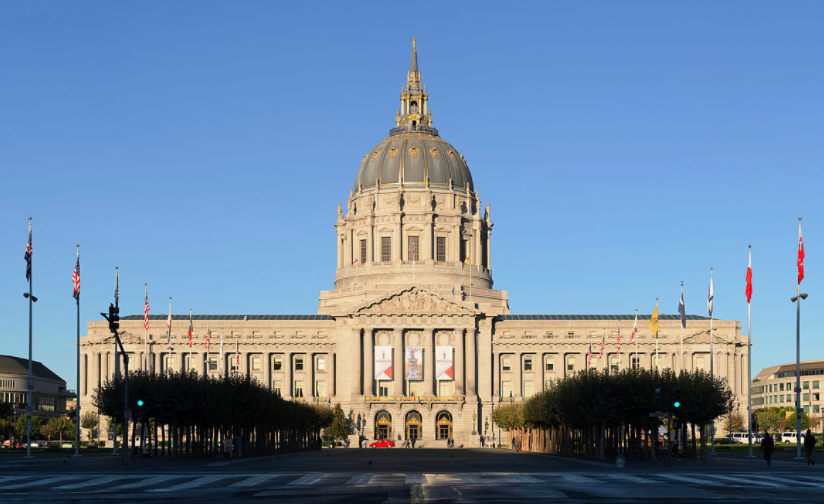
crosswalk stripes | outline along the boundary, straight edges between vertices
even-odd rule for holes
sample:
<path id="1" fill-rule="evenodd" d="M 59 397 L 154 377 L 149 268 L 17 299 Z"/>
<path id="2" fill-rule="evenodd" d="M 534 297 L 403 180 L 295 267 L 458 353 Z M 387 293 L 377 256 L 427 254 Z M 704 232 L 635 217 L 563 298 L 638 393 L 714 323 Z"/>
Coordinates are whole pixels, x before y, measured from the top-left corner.
<path id="1" fill-rule="evenodd" d="M 428 482 L 426 475 L 420 474 L 413 475 L 406 475 L 405 484 L 427 484 Z"/>
<path id="2" fill-rule="evenodd" d="M 156 476 L 142 479 L 139 481 L 118 486 L 108 489 L 111 490 L 126 490 L 138 488 L 144 488 L 168 481 L 169 480 L 182 478 L 180 475 L 167 475 L 163 476 Z"/>
<path id="3" fill-rule="evenodd" d="M 598 484 L 599 482 L 589 477 L 573 474 L 563 474 L 562 477 L 565 481 L 567 481 L 578 484 L 590 485 L 591 484 Z"/>
<path id="4" fill-rule="evenodd" d="M 104 485 L 108 483 L 122 479 L 122 476 L 113 476 L 109 477 L 102 477 L 76 483 L 60 486 L 55 488 L 55 490 L 71 490 L 100 485 Z"/>
<path id="5" fill-rule="evenodd" d="M 197 479 L 169 487 L 149 490 L 151 492 L 164 492 L 184 490 L 194 488 L 218 481 L 219 480 L 227 478 L 229 476 L 220 476 L 210 475 L 197 478 Z"/>
<path id="6" fill-rule="evenodd" d="M 531 476 L 525 475 L 514 475 L 513 478 L 517 481 L 521 483 L 546 483 L 543 481 L 538 479 Z"/>
<path id="7" fill-rule="evenodd" d="M 625 481 L 633 483 L 642 484 L 653 484 L 658 482 L 643 478 L 631 475 L 625 474 L 609 474 L 608 477 L 613 480 Z"/>
<path id="8" fill-rule="evenodd" d="M 711 477 L 719 479 L 732 481 L 740 484 L 747 485 L 758 485 L 772 487 L 783 487 L 784 485 L 773 483 L 759 479 L 754 479 L 748 480 L 743 478 L 739 476 L 734 477 L 730 476 L 726 476 L 717 474 L 713 474 Z"/>
<path id="9" fill-rule="evenodd" d="M 256 475 L 230 485 L 228 486 L 235 487 L 249 487 L 258 485 L 274 477 L 278 476 L 278 474 L 266 474 L 262 475 Z"/>
<path id="10" fill-rule="evenodd" d="M 366 485 L 370 482 L 374 475 L 370 474 L 361 474 L 351 477 L 346 483 L 346 485 Z"/>
<path id="11" fill-rule="evenodd" d="M 303 486 L 310 485 L 316 482 L 321 479 L 325 475 L 321 474 L 309 474 L 303 476 L 300 478 L 287 484 L 287 486 Z"/>
<path id="12" fill-rule="evenodd" d="M 666 478 L 677 481 L 694 484 L 703 485 L 711 485 L 717 486 L 722 485 L 726 485 L 726 483 L 715 482 L 706 480 L 699 480 L 699 479 L 671 474 L 657 474 L 658 477 Z"/>
<path id="13" fill-rule="evenodd" d="M 476 484 L 485 484 L 488 482 L 479 476 L 475 475 L 465 475 L 461 474 L 463 475 L 458 475 L 458 477 L 463 483 Z"/>
<path id="14" fill-rule="evenodd" d="M 46 485 L 50 485 L 57 482 L 64 481 L 75 478 L 74 476 L 62 476 L 58 477 L 55 477 L 38 480 L 10 485 L 2 486 L 4 491 L 8 490 L 25 489 L 35 487 L 41 487 Z"/>

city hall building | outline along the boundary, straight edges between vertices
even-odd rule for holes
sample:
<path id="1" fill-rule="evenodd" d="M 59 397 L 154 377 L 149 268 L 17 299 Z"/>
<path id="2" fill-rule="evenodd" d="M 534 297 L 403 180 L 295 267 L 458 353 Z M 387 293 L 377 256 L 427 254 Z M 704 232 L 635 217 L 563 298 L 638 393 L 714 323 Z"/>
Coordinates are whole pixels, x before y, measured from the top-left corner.
<path id="1" fill-rule="evenodd" d="M 710 370 L 710 358 L 740 400 L 746 397 L 748 341 L 737 321 L 714 320 L 715 354 L 710 356 L 710 319 L 690 314 L 680 354 L 681 323 L 677 315 L 661 316 L 658 345 L 647 327 L 649 315 L 638 316 L 637 346 L 628 343 L 635 315 L 513 315 L 510 310 L 507 291 L 493 288 L 493 221 L 489 203 L 482 204 L 464 156 L 434 129 L 427 88 L 422 85 L 414 42 L 410 65 L 394 124 L 385 139 L 364 153 L 344 208 L 338 205 L 333 235 L 336 257 L 334 289 L 321 291 L 316 315 L 194 315 L 195 349 L 188 353 L 188 315 L 174 315 L 171 344 L 167 342 L 166 315 L 152 315 L 145 346 L 142 314 L 123 317 L 121 327 L 132 364 L 147 361 L 155 371 L 194 369 L 201 373 L 237 372 L 254 377 L 287 399 L 341 404 L 363 439 L 392 438 L 397 441 L 416 437 L 425 446 L 442 445 L 452 436 L 457 445 L 476 446 L 481 435 L 493 440 L 492 410 L 506 402 L 523 400 L 541 391 L 548 383 L 585 369 L 590 343 L 595 350 L 592 366 L 613 371 L 631 366 Z M 81 407 L 89 408 L 95 389 L 114 372 L 114 343 L 105 321 L 92 321 L 82 342 Z M 617 352 L 616 333 L 620 327 L 624 338 L 620 357 Z M 598 359 L 597 350 L 606 333 L 605 358 Z M 212 337 L 208 353 L 204 345 L 207 329 Z M 222 334 L 225 344 L 222 354 L 218 343 Z"/>

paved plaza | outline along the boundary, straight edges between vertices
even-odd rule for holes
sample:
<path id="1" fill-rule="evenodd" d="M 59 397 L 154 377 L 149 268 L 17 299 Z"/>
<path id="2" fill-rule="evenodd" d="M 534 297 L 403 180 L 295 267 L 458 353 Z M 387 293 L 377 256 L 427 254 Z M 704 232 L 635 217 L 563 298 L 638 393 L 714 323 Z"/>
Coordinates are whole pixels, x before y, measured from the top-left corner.
<path id="1" fill-rule="evenodd" d="M 824 470 L 793 461 L 791 456 L 780 457 L 768 468 L 761 459 L 749 460 L 737 455 L 720 455 L 711 460 L 675 462 L 669 469 L 650 461 L 630 461 L 624 470 L 607 463 L 499 450 L 467 449 L 463 450 L 341 449 L 270 457 L 227 461 L 214 459 L 134 460 L 130 467 L 121 467 L 119 458 L 103 455 L 71 459 L 43 455 L 30 462 L 12 454 L 0 458 L 0 499 L 4 502 L 39 502 L 62 503 L 97 502 L 215 502 L 389 503 L 558 502 L 641 502 L 666 499 L 670 502 L 733 500 L 744 502 L 824 502 Z"/>

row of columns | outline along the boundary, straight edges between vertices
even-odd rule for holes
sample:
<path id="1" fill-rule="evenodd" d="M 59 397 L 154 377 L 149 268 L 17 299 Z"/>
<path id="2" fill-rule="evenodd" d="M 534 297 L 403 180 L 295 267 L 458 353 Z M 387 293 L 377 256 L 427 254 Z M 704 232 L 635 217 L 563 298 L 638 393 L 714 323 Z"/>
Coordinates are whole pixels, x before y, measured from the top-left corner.
<path id="1" fill-rule="evenodd" d="M 476 358 L 475 331 L 473 327 L 469 329 L 459 329 L 455 331 L 456 343 L 454 347 L 453 365 L 455 386 L 455 395 L 465 395 L 473 397 L 477 395 L 475 365 Z M 375 395 L 374 351 L 375 341 L 375 330 L 371 328 L 362 330 L 353 329 L 353 337 L 361 344 L 363 359 L 363 381 L 353 380 L 352 394 L 357 395 Z M 424 389 L 422 395 L 437 396 L 435 369 L 435 329 L 428 328 L 423 330 L 423 378 Z M 394 395 L 409 394 L 409 391 L 404 391 L 405 372 L 404 329 L 394 329 L 392 334 Z M 355 359 L 355 376 L 361 376 L 360 359 Z"/>

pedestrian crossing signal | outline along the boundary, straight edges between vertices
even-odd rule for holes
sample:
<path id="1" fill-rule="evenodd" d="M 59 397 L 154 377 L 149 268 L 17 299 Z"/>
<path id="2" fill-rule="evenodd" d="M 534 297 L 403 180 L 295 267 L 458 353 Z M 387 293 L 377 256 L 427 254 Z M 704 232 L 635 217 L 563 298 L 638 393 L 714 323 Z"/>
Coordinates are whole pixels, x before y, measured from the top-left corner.
<path id="1" fill-rule="evenodd" d="M 142 400 L 138 400 L 137 402 L 137 406 L 142 407 L 144 405 L 144 401 Z"/>
<path id="2" fill-rule="evenodd" d="M 680 402 L 681 390 L 681 389 L 677 387 L 673 389 L 673 405 L 675 409 L 680 408 L 681 404 Z"/>

